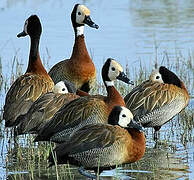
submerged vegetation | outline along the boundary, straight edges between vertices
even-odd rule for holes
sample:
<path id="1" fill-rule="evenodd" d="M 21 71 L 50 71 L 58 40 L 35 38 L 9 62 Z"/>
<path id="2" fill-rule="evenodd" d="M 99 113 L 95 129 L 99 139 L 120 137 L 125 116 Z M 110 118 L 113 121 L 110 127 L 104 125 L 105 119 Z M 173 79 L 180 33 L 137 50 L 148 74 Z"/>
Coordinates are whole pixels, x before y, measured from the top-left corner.
<path id="1" fill-rule="evenodd" d="M 146 63 L 139 61 L 139 65 L 136 64 L 132 66 L 128 64 L 125 69 L 129 78 L 133 80 L 136 86 L 137 85 L 149 77 L 152 67 L 158 67 L 162 64 L 177 74 L 184 82 L 189 92 L 191 99 L 188 107 L 184 110 L 170 122 L 163 126 L 160 132 L 160 141 L 156 144 L 153 140 L 153 129 L 145 129 L 147 144 L 146 142 L 147 148 L 144 157 L 136 163 L 123 165 L 116 170 L 112 171 L 112 175 L 105 172 L 101 174 L 105 176 L 105 179 L 119 179 L 119 177 L 131 176 L 137 179 L 141 179 L 142 175 L 148 178 L 154 179 L 175 178 L 187 178 L 191 170 L 189 166 L 191 161 L 193 161 L 190 148 L 192 148 L 194 143 L 194 138 L 192 134 L 194 133 L 194 124 L 193 120 L 194 104 L 193 98 L 194 94 L 194 54 L 190 53 L 186 59 L 180 52 L 173 60 L 169 58 L 168 53 L 164 53 L 161 59 L 156 58 L 148 68 L 148 63 Z M 4 123 L 2 120 L 1 124 L 1 139 L 0 143 L 1 151 L 1 166 L 4 170 L 4 174 L 2 176 L 8 179 L 84 179 L 77 171 L 77 168 L 67 165 L 59 166 L 48 168 L 47 156 L 55 144 L 45 143 L 34 143 L 33 140 L 34 139 L 33 135 L 18 136 L 15 142 L 11 129 L 4 129 Z M 2 110 L 5 94 L 9 87 L 16 78 L 21 75 L 23 71 L 23 66 L 16 54 L 12 60 L 11 73 L 9 77 L 2 74 L 1 57 L 0 60 L 0 90 L 1 88 Z M 116 87 L 124 97 L 133 87 L 117 81 Z M 92 94 L 105 94 L 105 88 L 102 82 L 98 81 L 95 89 L 93 89 Z M 49 61 L 44 60 L 44 62 L 48 68 Z M 100 72 L 100 67 L 98 67 L 98 72 Z M 0 116 L 2 118 L 2 112 Z"/>

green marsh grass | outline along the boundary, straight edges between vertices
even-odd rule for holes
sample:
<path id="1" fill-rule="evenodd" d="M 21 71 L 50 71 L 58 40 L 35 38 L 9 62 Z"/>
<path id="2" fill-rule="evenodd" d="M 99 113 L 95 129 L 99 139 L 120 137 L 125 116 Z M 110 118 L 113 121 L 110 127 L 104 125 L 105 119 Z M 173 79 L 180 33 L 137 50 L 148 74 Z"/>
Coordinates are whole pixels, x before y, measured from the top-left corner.
<path id="1" fill-rule="evenodd" d="M 141 179 L 143 174 L 146 178 L 157 179 L 162 179 L 166 176 L 176 178 L 183 177 L 187 177 L 187 173 L 189 173 L 188 166 L 188 162 L 185 166 L 185 159 L 181 159 L 178 152 L 183 153 L 184 158 L 188 157 L 187 147 L 189 143 L 194 143 L 194 138 L 192 134 L 194 129 L 193 116 L 194 107 L 191 102 L 188 107 L 179 114 L 178 116 L 168 123 L 169 127 L 167 131 L 164 127 L 160 130 L 162 141 L 157 144 L 153 141 L 153 129 L 145 129 L 145 134 L 147 138 L 147 148 L 144 157 L 139 161 L 135 163 L 119 166 L 124 170 L 129 170 L 124 173 L 137 179 Z M 83 177 L 77 173 L 77 168 L 69 165 L 65 165 L 55 166 L 48 168 L 47 158 L 51 150 L 54 146 L 54 144 L 46 143 L 33 143 L 33 135 L 25 135 L 17 138 L 17 146 L 14 142 L 14 137 L 10 129 L 5 129 L 3 123 L 1 123 L 1 136 L 3 139 L 3 145 L 1 149 L 1 156 L 4 157 L 6 173 L 11 172 L 13 173 L 7 176 L 8 179 L 38 179 L 42 178 L 62 180 L 63 179 L 82 179 Z M 192 103 L 193 102 L 194 92 L 194 53 L 190 51 L 187 60 L 181 53 L 177 53 L 175 59 L 171 60 L 166 52 L 165 52 L 161 61 L 158 56 L 155 60 L 150 63 L 141 62 L 141 60 L 133 65 L 127 64 L 125 68 L 124 68 L 129 78 L 135 82 L 135 86 L 148 79 L 152 69 L 152 67 L 158 67 L 162 64 L 177 74 L 184 82 L 190 94 Z M 2 77 L 0 80 L 0 88 L 2 93 L 6 93 L 13 81 L 24 72 L 22 64 L 16 53 L 12 61 L 12 67 L 10 76 L 4 75 L 2 73 L 1 57 L 0 60 L 0 76 Z M 116 82 L 115 85 L 123 97 L 133 88 L 131 85 L 127 85 L 121 82 Z M 92 94 L 106 94 L 106 90 L 102 82 L 98 80 L 96 83 L 96 88 L 92 89 Z M 44 64 L 49 67 L 50 56 L 47 48 L 47 54 L 44 58 Z M 119 169 L 118 173 L 114 179 L 119 179 Z M 176 143 L 180 144 L 177 149 Z M 101 79 L 100 74 L 97 79 Z M 2 118 L 2 112 L 1 114 L 1 120 Z M 98 71 L 100 72 L 100 67 Z"/>

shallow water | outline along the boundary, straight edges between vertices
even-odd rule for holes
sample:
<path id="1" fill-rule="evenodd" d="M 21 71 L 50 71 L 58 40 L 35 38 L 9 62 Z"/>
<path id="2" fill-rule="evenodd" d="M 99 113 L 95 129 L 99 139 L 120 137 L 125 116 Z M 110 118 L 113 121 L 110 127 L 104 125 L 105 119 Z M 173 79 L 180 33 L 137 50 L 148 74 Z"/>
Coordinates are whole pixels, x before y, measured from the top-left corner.
<path id="1" fill-rule="evenodd" d="M 60 60 L 70 57 L 74 40 L 74 36 L 71 25 L 70 14 L 75 3 L 84 3 L 90 8 L 92 20 L 100 26 L 98 30 L 85 26 L 85 34 L 87 47 L 93 59 L 98 71 L 98 77 L 100 80 L 100 69 L 106 58 L 111 57 L 117 59 L 124 67 L 127 63 L 131 69 L 139 68 L 140 61 L 150 72 L 156 61 L 159 65 L 168 63 L 174 67 L 178 58 L 185 62 L 193 55 L 194 45 L 194 0 L 181 1 L 161 0 L 124 0 L 120 1 L 116 0 L 111 1 L 103 0 L 93 1 L 57 0 L 37 0 L 33 1 L 27 0 L 0 0 L 0 54 L 2 65 L 2 73 L 5 81 L 7 81 L 9 86 L 11 71 L 13 64 L 14 57 L 18 58 L 19 68 L 22 72 L 26 70 L 29 48 L 29 38 L 17 38 L 16 35 L 22 31 L 25 19 L 32 14 L 36 14 L 40 17 L 43 28 L 40 45 L 40 53 L 47 70 Z M 177 118 L 163 126 L 161 130 L 161 143 L 155 148 L 155 144 L 152 137 L 152 129 L 146 130 L 147 138 L 147 148 L 145 156 L 138 162 L 132 165 L 126 165 L 120 169 L 116 170 L 108 171 L 102 173 L 103 179 L 112 179 L 113 176 L 122 179 L 142 179 L 143 176 L 149 179 L 194 179 L 194 138 L 193 119 L 194 101 L 192 100 L 186 110 L 186 114 L 189 114 L 191 120 L 187 122 L 183 113 Z M 8 145 L 9 137 L 7 138 L 2 124 L 2 136 L 0 140 L 0 177 L 11 179 L 25 179 L 34 176 L 35 179 L 56 179 L 55 168 L 51 169 L 48 174 L 44 163 L 39 170 L 36 166 L 30 173 L 29 167 L 21 166 L 23 169 L 19 168 L 17 160 L 8 158 Z M 84 179 L 77 173 L 77 169 L 74 166 L 71 170 L 75 179 Z M 3 107 L 5 94 L 4 88 L 2 88 L 0 96 L 0 106 Z M 25 138 L 21 138 L 20 143 L 24 148 L 28 147 Z M 194 96 L 193 83 L 190 83 L 190 96 Z M 193 71 L 189 71 L 188 75 L 193 82 Z"/>
<path id="2" fill-rule="evenodd" d="M 46 48 L 48 48 L 49 56 L 49 65 L 51 66 L 60 60 L 70 56 L 74 39 L 70 18 L 70 14 L 75 3 L 85 3 L 91 10 L 91 17 L 99 26 L 98 30 L 85 26 L 85 33 L 87 46 L 89 51 L 93 58 L 95 65 L 100 69 L 104 61 L 107 57 L 111 57 L 115 58 L 124 65 L 128 63 L 133 66 L 137 66 L 139 60 L 150 66 L 156 58 L 162 57 L 164 52 L 168 53 L 171 61 L 175 60 L 175 56 L 180 52 L 187 57 L 189 51 L 193 51 L 194 35 L 194 25 L 193 21 L 194 17 L 194 1 L 190 0 L 186 1 L 182 0 L 175 2 L 168 0 L 158 0 L 154 2 L 151 0 L 144 1 L 140 0 L 129 1 L 131 0 L 123 0 L 119 2 L 116 0 L 110 2 L 105 0 L 93 1 L 69 1 L 39 0 L 33 1 L 25 0 L 1 0 L 0 5 L 0 14 L 1 40 L 0 49 L 3 66 L 3 72 L 9 74 L 8 68 L 11 64 L 10 63 L 16 53 L 22 60 L 25 69 L 27 61 L 29 48 L 29 38 L 17 38 L 16 35 L 23 30 L 24 21 L 30 14 L 37 14 L 41 20 L 43 28 L 40 47 L 40 51 L 42 59 L 48 59 Z"/>

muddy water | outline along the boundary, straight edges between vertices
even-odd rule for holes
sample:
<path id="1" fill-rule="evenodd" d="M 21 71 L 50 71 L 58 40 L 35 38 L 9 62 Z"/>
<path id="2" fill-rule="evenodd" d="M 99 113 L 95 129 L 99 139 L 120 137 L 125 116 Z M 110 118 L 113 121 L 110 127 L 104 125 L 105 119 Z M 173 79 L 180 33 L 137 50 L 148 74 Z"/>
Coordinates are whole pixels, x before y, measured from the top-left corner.
<path id="1" fill-rule="evenodd" d="M 0 0 L 0 53 L 3 77 L 9 82 L 14 58 L 15 56 L 18 61 L 21 71 L 25 70 L 27 62 L 29 49 L 29 41 L 28 37 L 19 39 L 15 36 L 23 29 L 25 19 L 32 14 L 36 14 L 40 17 L 43 28 L 43 32 L 41 37 L 40 52 L 43 61 L 48 69 L 57 62 L 62 59 L 69 57 L 71 53 L 74 39 L 70 18 L 70 14 L 75 3 L 85 3 L 91 10 L 91 18 L 101 27 L 97 30 L 86 26 L 85 31 L 86 41 L 88 49 L 100 74 L 100 69 L 104 61 L 108 57 L 112 57 L 118 60 L 124 66 L 129 63 L 130 68 L 139 68 L 140 61 L 151 71 L 156 60 L 160 64 L 164 64 L 168 59 L 172 65 L 176 63 L 177 58 L 181 58 L 187 61 L 190 55 L 193 56 L 194 44 L 194 0 L 181 1 L 159 0 L 154 1 L 150 0 L 124 0 L 120 1 L 116 0 L 111 1 L 103 0 L 93 1 L 57 0 L 37 0 L 33 1 L 27 0 Z M 146 130 L 147 138 L 147 148 L 146 153 L 142 160 L 132 165 L 126 165 L 118 170 L 106 171 L 102 173 L 103 179 L 112 179 L 112 177 L 117 177 L 121 179 L 127 179 L 131 178 L 142 179 L 142 177 L 149 179 L 194 179 L 194 143 L 193 116 L 194 102 L 191 101 L 188 108 L 181 115 L 165 125 L 161 130 L 161 141 L 158 145 L 153 142 L 152 129 Z M 48 174 L 43 163 L 39 170 L 36 166 L 30 173 L 29 168 L 25 167 L 21 169 L 17 161 L 13 157 L 11 161 L 6 161 L 8 151 L 9 137 L 7 138 L 2 123 L 2 135 L 0 139 L 1 158 L 0 159 L 0 177 L 5 178 L 16 179 L 33 177 L 36 179 L 56 179 L 55 169 L 50 170 Z M 76 179 L 83 179 L 74 167 L 71 172 Z M 3 88 L 0 95 L 0 106 L 2 107 L 4 102 L 5 92 Z M 22 147 L 28 148 L 25 138 L 20 138 Z M 190 95 L 194 95 L 193 87 L 190 87 Z M 188 74 L 193 81 L 192 70 Z"/>

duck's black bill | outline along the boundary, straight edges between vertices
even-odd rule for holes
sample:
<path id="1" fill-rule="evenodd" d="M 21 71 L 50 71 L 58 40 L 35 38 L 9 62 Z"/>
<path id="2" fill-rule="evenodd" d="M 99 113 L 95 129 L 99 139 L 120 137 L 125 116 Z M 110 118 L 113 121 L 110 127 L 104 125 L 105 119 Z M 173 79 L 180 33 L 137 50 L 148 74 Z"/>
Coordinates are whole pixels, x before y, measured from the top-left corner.
<path id="1" fill-rule="evenodd" d="M 124 72 L 121 72 L 119 75 L 118 77 L 117 75 L 117 79 L 122 81 L 128 84 L 130 84 L 134 85 L 134 82 L 130 80 Z"/>
<path id="2" fill-rule="evenodd" d="M 128 125 L 129 128 L 132 128 L 137 130 L 143 132 L 143 127 L 141 126 L 142 125 L 133 120 L 131 120 L 131 121 Z"/>
<path id="3" fill-rule="evenodd" d="M 85 18 L 83 22 L 89 26 L 93 28 L 99 29 L 98 28 L 100 27 L 92 21 L 90 17 L 91 16 L 85 16 Z"/>
<path id="4" fill-rule="evenodd" d="M 23 37 L 27 35 L 28 34 L 24 31 L 20 33 L 16 36 L 19 38 L 19 37 Z"/>

